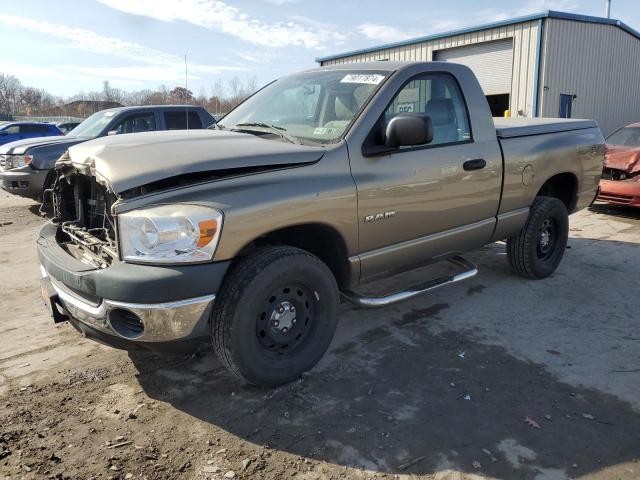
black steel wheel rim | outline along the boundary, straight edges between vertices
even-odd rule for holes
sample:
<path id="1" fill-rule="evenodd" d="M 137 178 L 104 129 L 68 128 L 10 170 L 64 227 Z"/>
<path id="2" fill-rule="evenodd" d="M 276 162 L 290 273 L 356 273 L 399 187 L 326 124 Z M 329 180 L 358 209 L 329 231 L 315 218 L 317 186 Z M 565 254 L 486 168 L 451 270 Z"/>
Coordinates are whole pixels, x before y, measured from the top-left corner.
<path id="1" fill-rule="evenodd" d="M 314 325 L 315 301 L 313 291 L 304 285 L 291 284 L 274 289 L 266 298 L 258 314 L 256 322 L 256 335 L 259 343 L 265 351 L 278 356 L 289 354 L 305 343 Z"/>
<path id="2" fill-rule="evenodd" d="M 554 219 L 548 218 L 543 221 L 538 234 L 537 253 L 539 258 L 546 260 L 553 255 L 558 239 L 558 233 L 557 225 Z"/>

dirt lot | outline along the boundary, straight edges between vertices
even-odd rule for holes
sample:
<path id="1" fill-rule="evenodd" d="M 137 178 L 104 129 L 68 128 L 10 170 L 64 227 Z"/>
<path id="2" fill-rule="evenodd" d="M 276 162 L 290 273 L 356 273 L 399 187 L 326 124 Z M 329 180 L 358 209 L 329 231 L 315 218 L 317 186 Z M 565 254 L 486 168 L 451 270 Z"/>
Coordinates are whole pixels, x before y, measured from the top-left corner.
<path id="1" fill-rule="evenodd" d="M 479 265 L 482 273 L 468 282 L 404 304 L 377 311 L 360 311 L 343 304 L 338 332 L 327 357 L 297 383 L 271 391 L 240 386 L 231 379 L 205 347 L 195 357 L 166 359 L 112 350 L 83 339 L 67 324 L 54 326 L 39 302 L 39 271 L 34 243 L 41 222 L 32 203 L 1 193 L 0 210 L 0 478 L 141 478 L 362 479 L 377 478 L 640 479 L 640 215 L 625 209 L 602 208 L 573 215 L 568 251 L 558 272 L 548 279 L 535 282 L 522 280 L 509 272 L 503 244 L 493 244 L 469 256 Z M 377 288 L 397 288 L 430 275 L 426 268 L 393 279 Z"/>

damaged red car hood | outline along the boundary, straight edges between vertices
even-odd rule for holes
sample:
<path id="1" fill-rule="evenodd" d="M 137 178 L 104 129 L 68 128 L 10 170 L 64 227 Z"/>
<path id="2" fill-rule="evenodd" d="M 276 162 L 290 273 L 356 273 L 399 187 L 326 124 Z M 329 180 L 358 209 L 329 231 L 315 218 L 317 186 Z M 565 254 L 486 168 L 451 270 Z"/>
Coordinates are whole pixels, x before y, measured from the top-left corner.
<path id="1" fill-rule="evenodd" d="M 607 145 L 604 165 L 606 167 L 624 171 L 628 173 L 633 173 L 640 172 L 640 148 L 636 147 L 630 147 L 619 145 Z"/>

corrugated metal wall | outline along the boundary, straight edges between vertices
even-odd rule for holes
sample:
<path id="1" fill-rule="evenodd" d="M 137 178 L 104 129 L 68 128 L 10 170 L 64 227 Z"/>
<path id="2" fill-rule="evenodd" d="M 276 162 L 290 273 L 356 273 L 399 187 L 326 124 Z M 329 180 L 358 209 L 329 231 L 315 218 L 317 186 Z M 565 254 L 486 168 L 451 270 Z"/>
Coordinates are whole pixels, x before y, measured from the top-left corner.
<path id="1" fill-rule="evenodd" d="M 513 66 L 513 78 L 510 96 L 511 100 L 510 108 L 513 116 L 533 116 L 533 96 L 535 85 L 535 79 L 537 48 L 538 20 L 526 22 L 454 36 L 431 40 L 387 49 L 383 49 L 359 55 L 347 56 L 326 61 L 321 65 L 328 65 L 379 60 L 402 61 L 432 61 L 434 56 L 434 51 L 491 41 L 513 38 L 514 43 Z"/>
<path id="2" fill-rule="evenodd" d="M 640 120 L 640 41 L 616 26 L 587 23 L 556 19 L 545 19 L 543 49 L 540 77 L 540 111 L 542 116 L 557 117 L 559 112 L 560 94 L 578 95 L 572 105 L 572 118 L 593 118 L 597 120 L 605 136 L 623 125 Z"/>

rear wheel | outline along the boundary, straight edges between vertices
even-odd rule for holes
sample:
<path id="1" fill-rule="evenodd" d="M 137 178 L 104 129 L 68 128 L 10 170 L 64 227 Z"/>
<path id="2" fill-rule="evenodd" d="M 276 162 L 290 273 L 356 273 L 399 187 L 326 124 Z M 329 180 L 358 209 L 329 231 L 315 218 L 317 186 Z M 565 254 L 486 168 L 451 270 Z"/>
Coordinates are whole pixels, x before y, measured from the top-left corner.
<path id="1" fill-rule="evenodd" d="M 517 236 L 507 239 L 507 252 L 510 265 L 515 272 L 524 277 L 538 279 L 547 277 L 556 270 L 563 257 L 568 238 L 568 214 L 564 203 L 558 199 L 552 197 L 538 196 L 532 207 L 527 221 L 525 225 Z"/>
<path id="2" fill-rule="evenodd" d="M 242 260 L 231 271 L 217 297 L 212 315 L 212 337 L 214 350 L 221 361 L 231 372 L 248 383 L 272 387 L 295 380 L 301 373 L 312 368 L 321 358 L 329 346 L 335 332 L 339 299 L 338 288 L 333 274 L 323 262 L 308 252 L 290 247 L 268 247 Z"/>

